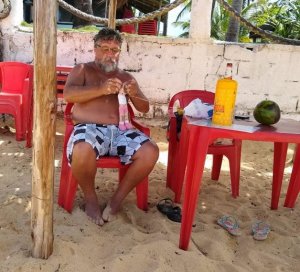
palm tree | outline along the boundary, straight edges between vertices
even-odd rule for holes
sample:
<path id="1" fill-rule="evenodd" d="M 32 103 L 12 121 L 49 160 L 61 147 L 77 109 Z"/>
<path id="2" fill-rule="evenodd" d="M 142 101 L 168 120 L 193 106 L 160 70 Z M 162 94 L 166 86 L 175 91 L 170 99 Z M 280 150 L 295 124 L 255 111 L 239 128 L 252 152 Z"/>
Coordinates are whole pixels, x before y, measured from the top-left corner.
<path id="1" fill-rule="evenodd" d="M 262 28 L 269 27 L 273 28 L 273 33 L 283 37 L 294 39 L 300 39 L 300 0 L 292 0 L 288 1 L 284 0 L 278 0 L 275 2 L 271 2 L 267 0 L 258 0 L 257 2 L 250 5 L 248 10 L 245 10 L 244 15 L 243 13 L 244 18 L 251 22 L 255 25 Z"/>
<path id="2" fill-rule="evenodd" d="M 212 9 L 211 24 L 211 37 L 217 40 L 225 41 L 225 36 L 227 31 L 230 17 L 228 13 L 223 9 L 225 8 L 221 7 L 217 2 L 216 4 L 213 10 Z"/>
<path id="3" fill-rule="evenodd" d="M 225 41 L 234 42 L 238 42 L 239 34 L 240 23 L 234 17 L 230 17 L 229 23 L 227 31 L 225 38 Z M 243 6 L 243 0 L 232 0 L 232 2 L 231 6 L 240 14 Z"/>
<path id="4" fill-rule="evenodd" d="M 175 27 L 181 27 L 184 32 L 183 33 L 178 36 L 180 37 L 188 37 L 189 33 L 190 23 L 190 19 L 189 19 L 186 21 L 180 21 L 186 13 L 190 13 L 191 11 L 192 0 L 186 0 L 183 5 L 184 5 L 182 10 L 181 10 L 177 16 L 176 20 L 175 21 L 173 24 Z"/>

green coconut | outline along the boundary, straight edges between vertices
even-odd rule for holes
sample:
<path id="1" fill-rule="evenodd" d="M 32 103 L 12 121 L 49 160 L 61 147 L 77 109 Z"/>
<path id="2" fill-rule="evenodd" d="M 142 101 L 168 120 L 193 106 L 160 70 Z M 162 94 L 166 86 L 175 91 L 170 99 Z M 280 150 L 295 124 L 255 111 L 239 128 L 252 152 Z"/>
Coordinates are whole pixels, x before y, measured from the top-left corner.
<path id="1" fill-rule="evenodd" d="M 257 104 L 254 110 L 253 115 L 256 121 L 264 125 L 271 125 L 276 123 L 280 120 L 281 112 L 280 114 L 280 109 L 277 103 L 273 101 L 269 100 L 264 100 Z"/>

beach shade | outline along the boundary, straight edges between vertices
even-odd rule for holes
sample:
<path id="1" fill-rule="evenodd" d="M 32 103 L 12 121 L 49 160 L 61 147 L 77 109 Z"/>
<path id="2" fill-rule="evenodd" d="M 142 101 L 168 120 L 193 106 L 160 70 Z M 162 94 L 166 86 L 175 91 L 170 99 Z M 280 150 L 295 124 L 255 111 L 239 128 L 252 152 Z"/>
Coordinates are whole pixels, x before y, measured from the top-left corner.
<path id="1" fill-rule="evenodd" d="M 168 106 L 169 110 L 170 121 L 167 134 L 169 139 L 167 175 L 167 185 L 175 194 L 175 202 L 179 203 L 181 197 L 183 182 L 184 178 L 178 178 L 177 170 L 182 160 L 179 156 L 179 149 L 180 139 L 179 134 L 180 126 L 178 129 L 178 115 L 176 118 L 176 109 L 174 109 L 175 103 L 179 103 L 178 106 L 181 110 L 190 104 L 193 100 L 198 99 L 205 103 L 207 108 L 212 108 L 206 105 L 212 105 L 214 102 L 214 93 L 208 91 L 196 90 L 185 90 L 174 95 L 171 99 Z M 211 176 L 212 180 L 218 180 L 219 178 L 223 156 L 228 158 L 230 167 L 231 183 L 232 196 L 235 197 L 239 196 L 240 163 L 241 155 L 241 140 L 234 140 L 227 144 L 226 145 L 214 143 L 209 146 L 207 154 L 213 154 L 213 163 Z M 182 182 L 177 181 L 182 179 Z M 205 115 L 209 116 L 210 114 Z"/>
<path id="2" fill-rule="evenodd" d="M 71 169 L 68 163 L 66 152 L 67 148 L 67 144 L 74 127 L 73 122 L 71 118 L 71 114 L 73 105 L 72 103 L 68 103 L 65 110 L 65 135 L 64 140 L 63 153 L 60 182 L 59 190 L 58 203 L 59 205 L 69 212 L 71 212 L 73 208 L 73 204 L 78 184 L 75 178 L 73 177 Z M 119 157 L 105 156 L 97 160 L 97 168 L 119 168 L 119 182 L 121 182 L 129 166 L 121 164 Z M 148 176 L 136 186 L 137 203 L 137 207 L 145 211 L 148 209 Z M 133 110 L 128 103 L 128 109 L 130 116 L 131 124 L 145 134 L 150 136 L 150 129 L 142 125 L 135 120 Z"/>

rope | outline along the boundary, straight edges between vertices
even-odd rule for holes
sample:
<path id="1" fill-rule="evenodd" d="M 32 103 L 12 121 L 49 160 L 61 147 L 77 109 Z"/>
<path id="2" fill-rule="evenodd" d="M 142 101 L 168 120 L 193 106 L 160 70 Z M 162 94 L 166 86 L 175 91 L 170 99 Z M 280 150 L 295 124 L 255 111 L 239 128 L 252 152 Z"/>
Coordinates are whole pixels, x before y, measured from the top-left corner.
<path id="1" fill-rule="evenodd" d="M 282 44 L 296 45 L 300 45 L 300 40 L 291 39 L 282 37 L 271 33 L 260 28 L 255 26 L 244 18 L 224 0 L 217 0 L 219 3 L 228 13 L 251 31 L 263 37 Z M 175 0 L 174 2 L 167 5 L 157 10 L 140 17 L 137 17 L 125 19 L 116 19 L 116 25 L 130 24 L 142 22 L 158 17 L 166 13 L 175 8 L 181 4 L 185 2 L 185 0 Z M 58 4 L 63 8 L 75 16 L 90 22 L 98 23 L 102 23 L 108 26 L 108 19 L 94 16 L 83 12 L 66 3 L 65 1 L 61 0 L 57 0 Z M 5 0 L 3 1 L 9 1 Z"/>
<path id="2" fill-rule="evenodd" d="M 7 17 L 10 13 L 11 9 L 11 5 L 10 0 L 5 0 L 1 1 L 3 2 L 3 9 L 1 13 L 0 14 L 0 19 L 3 19 Z"/>
<path id="3" fill-rule="evenodd" d="M 140 17 L 137 17 L 125 19 L 117 19 L 116 21 L 116 25 L 130 24 L 142 22 L 150 20 L 160 16 L 166 13 L 175 8 L 181 4 L 185 2 L 185 0 L 175 0 L 174 2 L 166 5 L 157 10 L 150 13 L 148 13 Z M 75 16 L 90 22 L 98 23 L 102 23 L 106 25 L 108 25 L 108 19 L 106 18 L 96 17 L 92 15 L 88 14 L 85 13 L 81 11 L 66 3 L 65 1 L 61 0 L 57 0 L 58 4 L 63 8 Z"/>
<path id="4" fill-rule="evenodd" d="M 244 18 L 224 0 L 216 0 L 220 3 L 219 4 L 223 6 L 226 11 L 233 17 L 250 30 L 257 34 L 261 36 L 269 39 L 276 42 L 283 44 L 295 45 L 299 46 L 300 44 L 300 40 L 296 40 L 282 37 L 278 36 L 279 35 L 272 34 L 268 31 L 265 31 L 255 26 Z"/>

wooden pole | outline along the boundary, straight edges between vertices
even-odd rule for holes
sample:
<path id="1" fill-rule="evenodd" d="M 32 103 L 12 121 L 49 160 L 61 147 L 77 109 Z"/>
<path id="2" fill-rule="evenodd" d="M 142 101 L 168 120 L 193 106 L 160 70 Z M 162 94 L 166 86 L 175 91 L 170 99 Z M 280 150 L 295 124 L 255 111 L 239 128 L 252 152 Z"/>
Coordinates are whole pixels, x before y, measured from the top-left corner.
<path id="1" fill-rule="evenodd" d="M 116 14 L 117 4 L 117 0 L 110 0 L 109 7 L 109 12 L 108 23 L 108 27 L 114 29 L 116 28 Z"/>
<path id="2" fill-rule="evenodd" d="M 56 66 L 56 19 L 57 5 L 56 1 L 50 0 L 34 0 L 34 104 L 33 155 L 32 178 L 32 206 L 31 219 L 32 253 L 33 257 L 46 259 L 52 254 L 53 248 L 53 195 L 54 173 L 54 156 L 55 136 L 56 114 L 56 74 L 55 70 Z"/>

